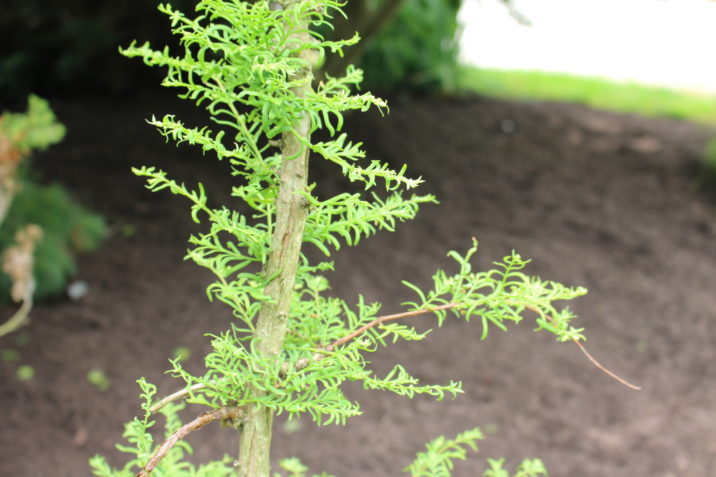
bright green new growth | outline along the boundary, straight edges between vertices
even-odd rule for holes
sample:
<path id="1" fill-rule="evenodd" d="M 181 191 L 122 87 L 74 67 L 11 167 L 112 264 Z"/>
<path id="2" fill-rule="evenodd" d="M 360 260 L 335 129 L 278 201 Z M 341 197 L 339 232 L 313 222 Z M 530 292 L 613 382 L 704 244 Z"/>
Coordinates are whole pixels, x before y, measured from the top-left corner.
<path id="1" fill-rule="evenodd" d="M 28 109 L 26 113 L 18 113 L 4 112 L 0 119 L 0 134 L 10 142 L 11 147 L 22 155 L 27 155 L 33 150 L 43 150 L 63 139 L 66 131 L 64 126 L 58 122 L 47 101 L 35 95 L 30 95 L 28 99 Z"/>
<path id="2" fill-rule="evenodd" d="M 242 428 L 242 439 L 270 439 L 270 429 L 247 431 L 258 411 L 269 424 L 274 414 L 286 413 L 293 418 L 307 413 L 318 424 L 344 423 L 347 418 L 360 414 L 360 405 L 345 397 L 341 385 L 346 381 L 361 381 L 366 389 L 384 390 L 409 397 L 425 393 L 439 400 L 462 392 L 460 383 L 422 384 L 399 364 L 385 376 L 377 376 L 369 369 L 366 354 L 397 340 L 421 340 L 425 337 L 402 318 L 433 312 L 440 327 L 448 316 L 480 320 L 485 338 L 491 325 L 506 331 L 507 321 L 519 322 L 527 309 L 536 315 L 537 328 L 549 331 L 561 341 L 582 339 L 581 330 L 571 326 L 572 312 L 554 307 L 554 301 L 571 299 L 587 291 L 525 275 L 522 271 L 527 262 L 514 252 L 489 271 L 473 272 L 469 261 L 477 248 L 476 241 L 464 255 L 450 251 L 458 269 L 453 275 L 438 270 L 428 291 L 406 282 L 417 298 L 405 304 L 403 313 L 382 316 L 380 303 L 366 303 L 361 296 L 355 306 L 328 295 L 329 283 L 323 274 L 333 269 L 332 261 L 314 262 L 300 251 L 293 262 L 274 263 L 291 237 L 285 222 L 299 216 L 302 243 L 314 246 L 328 257 L 343 244 L 352 245 L 380 230 L 393 230 L 398 222 L 414 218 L 421 204 L 434 202 L 434 196 L 405 194 L 421 182 L 378 161 L 365 162 L 361 144 L 350 141 L 341 130 L 344 110 L 386 109 L 386 104 L 369 93 L 351 94 L 362 78 L 362 72 L 350 67 L 343 78 L 328 78 L 314 88 L 312 70 L 328 50 L 336 53 L 359 40 L 326 41 L 314 31 L 340 12 L 340 3 L 330 0 L 260 1 L 200 0 L 196 7 L 198 16 L 192 20 L 166 4 L 158 8 L 168 16 L 184 50 L 179 54 L 134 44 L 121 53 L 169 69 L 163 85 L 182 89 L 182 96 L 207 109 L 217 128 L 193 128 L 168 115 L 149 122 L 177 143 L 187 142 L 228 161 L 237 182 L 227 203 L 244 202 L 240 210 L 210 205 L 203 186 L 179 184 L 162 171 L 146 167 L 133 170 L 155 191 L 166 189 L 189 200 L 193 220 L 209 224 L 208 231 L 191 236 L 187 257 L 213 272 L 217 280 L 207 288 L 208 297 L 229 304 L 236 319 L 228 331 L 212 337 L 212 351 L 205 359 L 206 373 L 194 376 L 176 359 L 170 372 L 185 381 L 187 402 L 205 405 L 210 411 L 191 422 L 199 424 L 213 416 Z M 230 459 L 196 467 L 181 460 L 189 447 L 181 441 L 156 462 L 157 447 L 148 431 L 154 423 L 150 412 L 159 407 L 167 419 L 167 436 L 183 431 L 177 417 L 178 405 L 153 406 L 154 387 L 142 381 L 145 416 L 128 424 L 125 434 L 131 445 L 119 448 L 136 456 L 123 470 L 113 471 L 100 456 L 91 461 L 96 476 L 132 476 L 140 466 L 143 475 L 185 476 L 230 475 Z M 285 175 L 286 168 L 298 167 L 309 150 L 312 160 L 324 159 L 337 165 L 348 180 L 362 182 L 366 190 L 384 188 L 366 195 L 346 193 L 324 199 L 314 194 L 314 185 L 300 186 L 295 194 L 284 192 L 295 177 Z M 436 469 L 450 469 L 450 460 L 464 457 L 463 446 L 473 447 L 479 431 L 474 429 L 452 440 L 435 440 L 408 470 L 414 477 Z M 281 467 L 292 476 L 303 476 L 306 470 L 297 460 L 285 460 Z M 268 476 L 268 455 L 255 470 L 239 469 L 239 474 Z M 289 282 L 287 311 L 281 311 L 281 289 Z M 316 141 L 309 134 L 319 129 L 327 130 L 328 140 Z M 297 271 L 288 279 L 281 273 L 293 267 Z M 266 349 L 280 345 L 276 353 Z"/>

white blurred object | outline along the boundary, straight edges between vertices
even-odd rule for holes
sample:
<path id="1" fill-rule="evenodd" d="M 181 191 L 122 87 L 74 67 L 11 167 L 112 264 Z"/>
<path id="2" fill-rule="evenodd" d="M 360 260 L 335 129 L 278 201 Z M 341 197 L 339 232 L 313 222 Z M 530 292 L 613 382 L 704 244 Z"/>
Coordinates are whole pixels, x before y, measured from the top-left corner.
<path id="1" fill-rule="evenodd" d="M 500 128 L 503 133 L 506 134 L 510 134 L 514 133 L 516 129 L 516 125 L 515 122 L 510 119 L 503 119 L 500 124 Z"/>
<path id="2" fill-rule="evenodd" d="M 66 291 L 69 298 L 74 301 L 77 301 L 81 299 L 86 296 L 89 290 L 89 286 L 86 281 L 80 280 L 76 280 L 69 284 Z"/>
<path id="3" fill-rule="evenodd" d="M 465 0 L 458 18 L 462 25 L 460 61 L 466 64 L 487 68 L 549 71 L 608 78 L 703 92 L 716 92 L 716 65 L 714 49 L 716 45 L 716 1 L 705 0 L 512 0 L 511 5 L 531 21 L 532 26 L 525 26 L 516 21 L 501 0 Z"/>

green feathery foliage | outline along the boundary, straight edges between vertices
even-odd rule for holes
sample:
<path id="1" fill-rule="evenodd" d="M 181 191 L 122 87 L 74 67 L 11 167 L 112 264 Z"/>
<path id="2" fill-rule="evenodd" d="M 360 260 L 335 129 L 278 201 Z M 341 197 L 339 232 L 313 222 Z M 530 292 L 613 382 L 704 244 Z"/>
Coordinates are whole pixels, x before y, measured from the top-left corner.
<path id="1" fill-rule="evenodd" d="M 422 383 L 399 364 L 382 377 L 369 370 L 367 355 L 397 340 L 419 341 L 425 337 L 408 323 L 409 316 L 433 312 L 437 328 L 449 317 L 480 321 L 485 339 L 491 326 L 506 331 L 508 322 L 519 322 L 528 309 L 536 318 L 537 329 L 549 331 L 560 341 L 583 339 L 582 330 L 571 325 L 573 313 L 554 304 L 587 293 L 583 288 L 571 288 L 522 273 L 528 262 L 513 252 L 488 271 L 473 271 L 470 260 L 477 249 L 476 240 L 465 253 L 449 252 L 458 267 L 453 274 L 437 271 L 428 290 L 403 282 L 417 295 L 396 315 L 381 315 L 381 303 L 367 303 L 361 296 L 354 306 L 328 294 L 329 282 L 324 274 L 334 268 L 330 260 L 315 262 L 300 252 L 288 308 L 286 333 L 277 356 L 262 351 L 260 311 L 277 300 L 270 290 L 279 279 L 266 268 L 276 250 L 272 244 L 282 215 L 282 167 L 302 154 L 287 155 L 285 145 L 291 140 L 312 153 L 311 161 L 322 159 L 334 163 L 348 180 L 362 183 L 368 193 L 318 197 L 312 184 L 299 192 L 300 207 L 307 211 L 301 239 L 306 247 L 315 247 L 329 259 L 333 251 L 413 218 L 422 204 L 434 202 L 434 196 L 409 193 L 423 181 L 378 161 L 365 162 L 362 146 L 341 132 L 344 111 L 388 108 L 385 102 L 369 93 L 350 93 L 362 80 L 362 72 L 350 66 L 344 76 L 325 80 L 313 88 L 311 69 L 327 52 L 338 53 L 359 39 L 327 41 L 317 32 L 342 10 L 335 0 L 286 0 L 281 2 L 226 0 L 199 0 L 193 19 L 165 4 L 158 8 L 168 16 L 181 44 L 180 51 L 135 44 L 121 51 L 125 56 L 141 58 L 147 65 L 167 68 L 164 86 L 180 88 L 180 96 L 205 108 L 216 127 L 191 127 L 169 114 L 149 121 L 160 133 L 178 143 L 186 142 L 229 162 L 236 184 L 226 203 L 244 202 L 242 210 L 210 205 L 203 185 L 177 183 L 166 172 L 145 166 L 133 171 L 146 179 L 149 190 L 166 190 L 187 200 L 192 220 L 207 224 L 207 231 L 190 236 L 187 258 L 212 271 L 216 279 L 207 289 L 208 298 L 228 304 L 236 318 L 225 332 L 212 336 L 212 350 L 205 358 L 205 372 L 195 375 L 175 359 L 170 372 L 185 383 L 185 400 L 215 411 L 225 409 L 242 414 L 232 422 L 245 430 L 249 417 L 243 410 L 260 409 L 293 417 L 308 415 L 318 424 L 340 424 L 361 413 L 360 404 L 347 399 L 341 386 L 347 381 L 360 381 L 365 388 L 387 391 L 411 398 L 421 393 L 440 399 L 462 393 L 460 382 Z M 208 467 L 195 468 L 180 459 L 188 448 L 184 442 L 172 448 L 156 467 L 148 461 L 158 447 L 148 431 L 154 422 L 150 412 L 155 388 L 143 382 L 145 418 L 129 423 L 125 435 L 131 445 L 119 448 L 136 456 L 123 470 L 112 470 L 100 456 L 91 461 L 96 476 L 129 476 L 139 468 L 164 476 L 208 475 Z M 452 440 L 438 439 L 407 469 L 415 475 L 448 475 L 452 459 L 464 457 L 464 446 L 472 447 L 480 432 L 473 429 Z M 176 405 L 163 406 L 168 434 L 179 427 Z M 309 133 L 323 128 L 329 138 L 318 142 L 296 128 L 306 118 L 310 119 Z M 296 460 L 283 460 L 281 466 L 290 476 L 303 476 L 307 470 Z M 226 463 L 210 463 L 214 476 L 231 472 Z"/>

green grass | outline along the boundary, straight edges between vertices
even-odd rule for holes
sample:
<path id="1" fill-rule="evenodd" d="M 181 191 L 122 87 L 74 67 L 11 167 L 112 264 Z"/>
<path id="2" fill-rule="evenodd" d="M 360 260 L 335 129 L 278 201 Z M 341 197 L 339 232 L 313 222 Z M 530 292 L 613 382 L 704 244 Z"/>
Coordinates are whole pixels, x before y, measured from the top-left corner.
<path id="1" fill-rule="evenodd" d="M 530 71 L 493 70 L 462 66 L 459 75 L 459 85 L 461 90 L 475 92 L 483 95 L 503 98 L 558 101 L 579 103 L 595 108 L 655 117 L 665 117 L 688 120 L 712 125 L 716 124 L 716 95 L 700 94 L 632 83 L 623 83 L 598 78 L 580 77 L 567 74 Z"/>

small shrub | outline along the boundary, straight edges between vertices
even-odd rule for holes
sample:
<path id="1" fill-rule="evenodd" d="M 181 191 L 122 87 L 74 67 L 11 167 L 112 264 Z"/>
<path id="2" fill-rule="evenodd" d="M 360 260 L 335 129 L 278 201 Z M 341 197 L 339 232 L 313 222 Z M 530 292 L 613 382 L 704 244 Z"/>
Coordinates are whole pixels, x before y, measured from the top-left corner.
<path id="1" fill-rule="evenodd" d="M 38 300 L 49 298 L 63 293 L 69 279 L 77 273 L 75 254 L 96 251 L 106 234 L 106 225 L 101 217 L 88 211 L 71 198 L 67 191 L 59 185 L 42 185 L 29 181 L 24 181 L 9 210 L 5 220 L 0 229 L 0 249 L 4 250 L 13 243 L 16 231 L 26 223 L 38 224 L 43 229 L 43 239 L 38 243 L 35 253 L 34 273 L 36 284 L 34 297 Z M 0 277 L 0 292 L 6 301 L 9 299 L 10 277 L 3 273 Z"/>
<path id="2" fill-rule="evenodd" d="M 29 97 L 27 113 L 4 112 L 0 117 L 0 250 L 4 250 L 4 262 L 0 276 L 0 301 L 23 301 L 23 308 L 0 327 L 0 335 L 10 332 L 23 322 L 34 299 L 40 299 L 55 295 L 62 291 L 69 277 L 75 273 L 74 254 L 95 249 L 105 234 L 104 220 L 80 207 L 59 185 L 41 185 L 29 178 L 29 159 L 34 151 L 43 150 L 64 138 L 65 128 L 58 121 L 46 101 L 34 95 Z"/>

